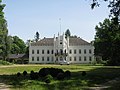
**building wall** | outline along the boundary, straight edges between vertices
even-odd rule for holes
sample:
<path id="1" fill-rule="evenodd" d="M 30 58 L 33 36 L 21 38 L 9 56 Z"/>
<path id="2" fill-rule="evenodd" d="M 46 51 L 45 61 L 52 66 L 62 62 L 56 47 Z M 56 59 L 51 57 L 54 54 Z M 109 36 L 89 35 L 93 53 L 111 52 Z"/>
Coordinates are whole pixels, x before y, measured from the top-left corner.
<path id="1" fill-rule="evenodd" d="M 30 46 L 29 51 L 29 63 L 53 63 L 54 61 L 54 54 L 52 54 L 53 46 Z M 44 53 L 41 52 L 45 51 L 44 52 Z M 49 50 L 49 55 L 48 53 Z M 44 61 L 43 59 L 44 57 Z M 33 58 L 34 58 L 34 59 L 33 60 Z"/>
<path id="2" fill-rule="evenodd" d="M 90 63 L 94 61 L 94 47 L 90 45 L 82 45 L 80 46 L 70 46 L 69 48 L 68 61 L 71 63 Z M 73 53 L 70 53 L 70 49 L 72 52 Z M 75 52 L 76 52 L 76 53 L 75 54 Z"/>
<path id="3" fill-rule="evenodd" d="M 67 53 L 68 51 L 67 61 L 69 61 L 71 63 L 89 63 L 94 61 L 94 47 L 91 45 L 83 45 L 79 46 L 69 46 L 68 50 Z M 53 54 L 52 52 L 52 50 L 54 50 L 54 47 L 55 46 L 30 46 L 29 51 L 29 63 L 55 63 L 56 57 L 55 59 L 55 55 L 54 55 L 55 51 L 53 51 L 54 52 Z M 42 50 L 44 50 L 44 54 L 43 55 Z M 70 49 L 72 52 L 73 53 L 70 53 Z M 81 50 L 81 53 L 78 51 Z M 49 53 L 48 55 L 48 51 L 49 49 Z M 43 59 L 44 56 L 44 61 Z M 38 52 L 40 53 L 37 53 Z"/>

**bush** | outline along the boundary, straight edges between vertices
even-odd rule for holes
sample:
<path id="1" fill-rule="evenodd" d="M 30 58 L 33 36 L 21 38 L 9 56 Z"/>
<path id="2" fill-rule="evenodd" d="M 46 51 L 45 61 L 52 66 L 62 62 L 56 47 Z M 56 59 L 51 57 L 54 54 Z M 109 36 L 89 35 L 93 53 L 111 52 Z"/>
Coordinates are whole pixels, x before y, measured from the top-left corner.
<path id="1" fill-rule="evenodd" d="M 21 73 L 19 71 L 17 74 L 17 77 L 20 77 L 21 75 Z"/>
<path id="2" fill-rule="evenodd" d="M 82 71 L 82 76 L 86 76 L 87 73 L 84 71 Z"/>
<path id="3" fill-rule="evenodd" d="M 52 79 L 53 81 L 53 77 L 50 75 L 48 75 L 44 77 L 44 83 L 45 81 L 48 85 L 51 81 Z"/>
<path id="4" fill-rule="evenodd" d="M 49 68 L 42 68 L 41 70 L 40 68 L 39 75 L 40 77 L 44 77 L 48 75 L 49 73 L 50 75 Z"/>
<path id="5" fill-rule="evenodd" d="M 30 78 L 33 80 L 37 79 L 36 78 L 36 76 L 33 70 L 30 72 Z"/>
<path id="6" fill-rule="evenodd" d="M 66 78 L 70 78 L 71 76 L 71 72 L 69 71 L 65 71 L 64 75 Z"/>
<path id="7" fill-rule="evenodd" d="M 23 74 L 25 77 L 27 75 L 27 71 L 24 71 Z"/>
<path id="8" fill-rule="evenodd" d="M 64 78 L 64 73 L 58 73 L 57 78 L 59 80 L 63 80 Z"/>

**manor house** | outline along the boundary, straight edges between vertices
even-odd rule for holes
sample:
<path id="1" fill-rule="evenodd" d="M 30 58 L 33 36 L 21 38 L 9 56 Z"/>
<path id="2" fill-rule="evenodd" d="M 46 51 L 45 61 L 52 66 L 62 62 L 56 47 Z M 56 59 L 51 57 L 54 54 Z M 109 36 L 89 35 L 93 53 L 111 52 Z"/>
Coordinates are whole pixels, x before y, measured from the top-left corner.
<path id="1" fill-rule="evenodd" d="M 58 34 L 57 38 L 54 34 L 54 37 L 52 38 L 44 38 L 40 40 L 37 42 L 30 43 L 29 50 L 29 63 L 58 63 L 64 61 L 66 61 L 70 63 L 92 63 L 94 60 L 94 46 L 90 43 L 89 43 L 81 38 L 79 37 L 65 37 L 65 34 L 61 35 Z"/>

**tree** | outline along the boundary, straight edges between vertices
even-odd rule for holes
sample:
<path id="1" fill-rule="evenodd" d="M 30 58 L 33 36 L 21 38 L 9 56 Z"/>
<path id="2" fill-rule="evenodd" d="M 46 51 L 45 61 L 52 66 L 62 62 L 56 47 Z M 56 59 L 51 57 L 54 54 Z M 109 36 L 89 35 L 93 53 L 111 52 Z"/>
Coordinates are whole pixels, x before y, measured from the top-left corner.
<path id="1" fill-rule="evenodd" d="M 120 0 L 102 0 L 106 2 L 107 1 L 109 1 L 108 7 L 110 8 L 110 15 L 115 21 L 115 23 L 119 23 L 120 19 Z M 99 8 L 100 3 L 99 5 L 99 0 L 92 0 L 93 2 L 91 5 L 92 10 L 95 6 L 98 6 Z"/>
<path id="2" fill-rule="evenodd" d="M 70 38 L 71 34 L 69 29 L 68 28 L 65 33 L 65 37 L 69 36 Z"/>
<path id="3" fill-rule="evenodd" d="M 8 56 L 10 47 L 9 46 L 9 39 L 8 35 L 7 22 L 4 17 L 4 13 L 3 10 L 5 6 L 5 4 L 1 4 L 2 2 L 2 0 L 0 0 L 0 54 L 3 58 L 3 60 L 6 60 L 7 56 Z"/>
<path id="4" fill-rule="evenodd" d="M 36 32 L 35 39 L 36 43 L 39 39 L 39 32 Z"/>
<path id="5" fill-rule="evenodd" d="M 95 49 L 95 55 L 97 55 L 102 56 L 103 60 L 107 60 L 109 65 L 120 65 L 120 54 L 119 56 L 120 48 L 120 26 L 119 24 L 115 24 L 114 20 L 105 19 L 103 23 L 100 22 L 98 27 L 98 25 L 95 27 L 96 31 L 95 39 L 94 43 Z"/>
<path id="6" fill-rule="evenodd" d="M 17 36 L 13 36 L 12 38 L 11 51 L 12 54 L 16 54 L 25 53 L 26 51 L 26 45 L 22 39 L 21 39 Z"/>

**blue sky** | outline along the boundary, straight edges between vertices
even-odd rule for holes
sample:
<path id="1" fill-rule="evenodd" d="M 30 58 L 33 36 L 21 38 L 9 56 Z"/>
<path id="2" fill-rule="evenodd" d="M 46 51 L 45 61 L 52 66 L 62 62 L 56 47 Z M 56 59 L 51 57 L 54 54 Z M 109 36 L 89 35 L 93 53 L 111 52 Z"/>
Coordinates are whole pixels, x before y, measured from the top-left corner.
<path id="1" fill-rule="evenodd" d="M 107 3 L 101 1 L 101 6 L 98 8 L 93 9 L 95 10 L 91 10 L 90 5 L 92 0 L 4 0 L 3 3 L 7 5 L 6 6 L 4 10 L 5 14 L 5 17 L 8 23 L 8 25 L 9 35 L 13 35 L 12 36 L 16 35 L 18 36 L 26 42 L 26 40 L 31 39 L 33 39 L 36 32 L 38 31 L 40 34 L 40 38 L 47 37 L 52 37 L 59 32 L 60 32 L 60 23 L 59 18 L 61 18 L 61 33 L 66 31 L 68 29 L 70 30 L 72 35 L 76 35 L 88 41 L 89 42 L 93 40 L 94 39 L 95 31 L 95 27 L 98 23 L 103 21 L 106 18 L 108 18 L 109 11 L 107 7 Z"/>

